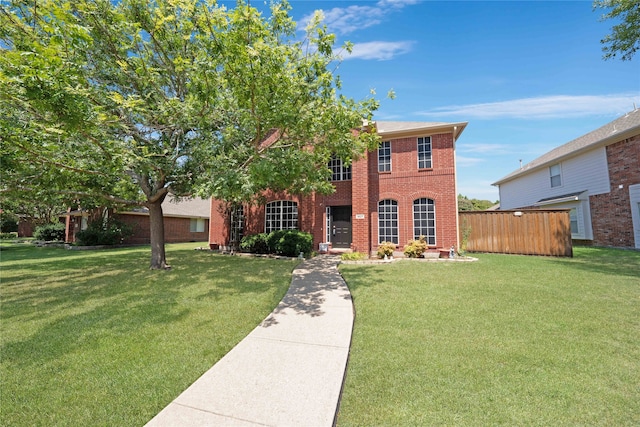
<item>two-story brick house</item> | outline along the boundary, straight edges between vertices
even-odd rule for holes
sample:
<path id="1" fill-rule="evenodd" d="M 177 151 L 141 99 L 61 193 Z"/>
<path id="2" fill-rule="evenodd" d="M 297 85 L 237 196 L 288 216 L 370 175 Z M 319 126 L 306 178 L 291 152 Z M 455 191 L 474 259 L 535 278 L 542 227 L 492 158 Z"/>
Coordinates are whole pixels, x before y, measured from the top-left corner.
<path id="1" fill-rule="evenodd" d="M 409 240 L 424 236 L 431 248 L 458 247 L 457 201 L 455 155 L 455 143 L 468 123 L 400 122 L 376 122 L 377 131 L 383 141 L 377 151 L 371 152 L 346 168 L 339 159 L 333 159 L 329 165 L 335 190 L 333 194 L 304 196 L 282 193 L 265 193 L 265 204 L 260 206 L 248 205 L 227 208 L 223 202 L 211 199 L 209 242 L 226 248 L 239 242 L 241 236 L 283 229 L 299 229 L 313 234 L 314 246 L 317 250 L 321 243 L 330 243 L 332 248 L 349 248 L 355 251 L 370 253 L 375 251 L 382 241 L 394 242 L 400 251 Z"/>

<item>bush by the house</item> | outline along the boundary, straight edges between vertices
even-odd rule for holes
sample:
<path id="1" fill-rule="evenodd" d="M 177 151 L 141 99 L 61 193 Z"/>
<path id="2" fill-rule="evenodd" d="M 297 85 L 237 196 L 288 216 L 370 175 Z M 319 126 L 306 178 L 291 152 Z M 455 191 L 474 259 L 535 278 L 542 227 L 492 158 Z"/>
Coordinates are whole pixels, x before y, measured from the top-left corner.
<path id="1" fill-rule="evenodd" d="M 35 228 L 34 236 L 36 240 L 47 241 L 63 241 L 65 238 L 65 225 L 62 223 L 51 223 L 40 226 Z"/>
<path id="2" fill-rule="evenodd" d="M 14 239 L 18 237 L 18 233 L 16 232 L 0 232 L 0 239 L 4 240 L 9 239 Z"/>
<path id="3" fill-rule="evenodd" d="M 18 232 L 18 217 L 10 212 L 0 212 L 0 232 L 3 233 Z"/>
<path id="4" fill-rule="evenodd" d="M 393 254 L 396 248 L 396 246 L 394 243 L 385 241 L 380 243 L 377 250 L 377 256 L 380 258 L 384 258 L 385 256 L 389 257 L 393 256 Z"/>
<path id="5" fill-rule="evenodd" d="M 125 238 L 131 236 L 132 232 L 132 228 L 128 225 L 118 220 L 111 218 L 105 220 L 100 219 L 89 223 L 86 229 L 76 233 L 76 239 L 78 244 L 82 246 L 115 245 L 122 243 Z"/>
<path id="6" fill-rule="evenodd" d="M 407 244 L 404 249 L 404 253 L 406 257 L 413 258 L 420 258 L 427 249 L 427 244 L 425 241 L 423 235 L 417 240 L 410 240 Z"/>
<path id="7" fill-rule="evenodd" d="M 270 253 L 288 256 L 298 256 L 301 252 L 305 254 L 311 253 L 313 245 L 313 239 L 311 234 L 297 230 L 279 230 L 267 234 L 265 233 L 244 236 L 240 244 L 240 250 L 247 252 L 264 254 Z"/>
<path id="8" fill-rule="evenodd" d="M 243 237 L 240 243 L 240 250 L 244 252 L 256 253 L 261 254 L 265 254 L 269 253 L 269 248 L 267 242 L 267 234 L 263 233 L 258 234 L 250 235 L 243 236 Z"/>
<path id="9" fill-rule="evenodd" d="M 358 261 L 365 260 L 369 257 L 366 253 L 358 252 L 353 252 L 349 253 L 343 253 L 341 256 L 341 260 L 346 261 Z"/>

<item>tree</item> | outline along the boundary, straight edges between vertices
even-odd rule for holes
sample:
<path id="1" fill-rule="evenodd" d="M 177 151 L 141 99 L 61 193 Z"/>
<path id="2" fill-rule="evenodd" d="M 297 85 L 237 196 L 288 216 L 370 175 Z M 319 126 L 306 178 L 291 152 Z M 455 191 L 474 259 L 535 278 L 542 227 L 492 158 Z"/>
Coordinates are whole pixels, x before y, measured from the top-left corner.
<path id="1" fill-rule="evenodd" d="M 475 199 L 470 199 L 466 196 L 459 194 L 458 197 L 458 211 L 477 211 L 486 210 L 492 206 L 499 203 L 498 201 L 494 202 L 487 200 Z"/>
<path id="2" fill-rule="evenodd" d="M 608 12 L 602 16 L 601 20 L 620 19 L 620 23 L 613 25 L 611 34 L 606 35 L 601 41 L 603 45 L 604 59 L 608 59 L 615 58 L 617 54 L 621 54 L 621 60 L 630 60 L 640 48 L 640 2 L 637 0 L 595 0 L 593 4 L 594 8 L 608 9 Z"/>
<path id="3" fill-rule="evenodd" d="M 295 40 L 296 25 L 289 15 L 290 6 L 284 1 L 273 2 L 268 19 L 242 0 L 230 11 L 212 1 L 188 0 L 78 0 L 72 3 L 59 0 L 14 0 L 2 6 L 0 17 L 0 128 L 4 152 L 15 148 L 21 162 L 31 165 L 44 188 L 81 197 L 97 197 L 104 202 L 147 206 L 151 225 L 151 268 L 166 268 L 162 203 L 168 194 L 187 197 L 195 193 L 231 201 L 247 200 L 267 188 L 296 192 L 331 191 L 326 164 L 333 153 L 348 162 L 378 145 L 375 133 L 355 132 L 379 105 L 373 97 L 357 102 L 338 94 L 341 79 L 330 69 L 335 60 L 334 37 L 322 26 L 320 14 L 313 19 L 302 42 Z M 16 178 L 23 176 L 21 167 L 16 167 Z"/>

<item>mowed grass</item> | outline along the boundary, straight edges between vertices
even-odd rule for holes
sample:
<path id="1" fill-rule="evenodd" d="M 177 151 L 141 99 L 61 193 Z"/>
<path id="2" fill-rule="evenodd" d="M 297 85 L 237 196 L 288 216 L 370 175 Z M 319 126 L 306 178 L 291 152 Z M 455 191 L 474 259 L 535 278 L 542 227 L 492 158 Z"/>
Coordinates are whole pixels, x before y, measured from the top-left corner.
<path id="1" fill-rule="evenodd" d="M 2 245 L 0 252 L 0 426 L 128 426 L 143 425 L 240 341 L 272 311 L 288 289 L 296 261 L 221 256 L 193 249 L 200 244 L 167 245 L 167 260 L 174 268 L 170 271 L 152 271 L 148 270 L 150 251 L 148 247 L 93 251 L 71 251 L 27 245 Z"/>
<path id="2" fill-rule="evenodd" d="M 348 371 L 338 419 L 338 426 L 494 426 L 636 426 L 640 425 L 640 252 L 576 247 L 574 259 L 478 254 L 479 261 L 472 263 L 432 263 L 404 261 L 385 265 L 343 265 L 339 268 L 353 293 L 356 317 Z"/>

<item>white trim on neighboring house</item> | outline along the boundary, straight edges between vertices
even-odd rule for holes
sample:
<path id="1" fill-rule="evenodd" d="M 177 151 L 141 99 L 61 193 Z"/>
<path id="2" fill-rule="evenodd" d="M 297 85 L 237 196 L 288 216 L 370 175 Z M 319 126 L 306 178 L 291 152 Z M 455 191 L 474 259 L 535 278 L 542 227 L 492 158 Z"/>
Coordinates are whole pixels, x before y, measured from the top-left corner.
<path id="1" fill-rule="evenodd" d="M 632 223 L 635 245 L 635 249 L 640 249 L 640 184 L 629 185 L 629 191 L 631 208 L 632 216 Z"/>
<path id="2" fill-rule="evenodd" d="M 575 227 L 578 230 L 572 231 L 572 239 L 579 240 L 593 240 L 593 231 L 591 221 L 591 215 L 588 190 L 577 192 L 538 200 L 533 206 L 536 206 L 553 209 L 567 209 L 571 210 L 570 214 L 572 221 L 576 221 Z"/>

